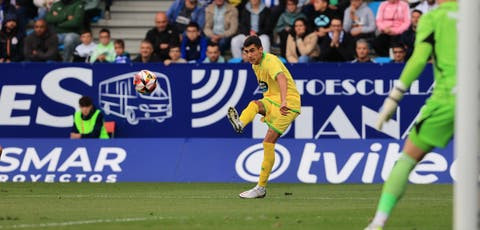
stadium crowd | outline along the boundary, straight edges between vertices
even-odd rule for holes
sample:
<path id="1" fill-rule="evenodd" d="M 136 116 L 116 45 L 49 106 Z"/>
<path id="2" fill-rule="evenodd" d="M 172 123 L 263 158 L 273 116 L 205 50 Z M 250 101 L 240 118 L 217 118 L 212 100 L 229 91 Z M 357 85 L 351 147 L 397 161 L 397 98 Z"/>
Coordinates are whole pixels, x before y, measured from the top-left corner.
<path id="1" fill-rule="evenodd" d="M 415 37 L 416 26 L 421 15 L 436 7 L 435 0 L 387 0 L 379 2 L 373 2 L 365 0 L 175 0 L 167 12 L 160 12 L 153 16 L 156 26 L 146 32 L 145 38 L 139 45 L 139 55 L 132 59 L 125 51 L 125 42 L 120 38 L 112 40 L 109 29 L 101 29 L 98 35 L 98 44 L 94 41 L 90 27 L 91 22 L 103 16 L 107 20 L 115 20 L 110 18 L 110 6 L 113 0 L 106 0 L 105 9 L 100 10 L 100 0 L 0 0 L 0 62 L 17 62 L 22 61 L 49 62 L 54 61 L 95 63 L 100 62 L 119 63 L 142 62 L 184 63 L 191 62 L 203 63 L 246 62 L 242 49 L 243 42 L 248 35 L 257 35 L 261 39 L 264 50 L 281 56 L 285 62 L 294 63 L 319 62 L 394 62 L 398 63 L 405 62 L 412 53 Z"/>

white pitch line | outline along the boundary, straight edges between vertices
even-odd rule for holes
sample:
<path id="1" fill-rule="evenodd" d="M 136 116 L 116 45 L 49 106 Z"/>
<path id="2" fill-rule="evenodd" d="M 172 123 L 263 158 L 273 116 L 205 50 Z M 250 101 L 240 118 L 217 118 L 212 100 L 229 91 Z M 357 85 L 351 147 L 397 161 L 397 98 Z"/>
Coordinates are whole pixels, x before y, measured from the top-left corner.
<path id="1" fill-rule="evenodd" d="M 174 195 L 170 196 L 160 195 L 146 195 L 144 194 L 136 196 L 137 195 L 122 195 L 100 194 L 85 195 L 81 194 L 73 195 L 64 195 L 42 194 L 35 195 L 7 195 L 2 197 L 7 198 L 55 198 L 59 197 L 67 199 L 99 198 L 116 199 L 234 199 L 239 198 L 235 194 L 227 196 L 199 196 L 201 195 L 193 196 L 184 196 Z M 279 199 L 302 200 L 378 200 L 378 197 L 366 198 L 368 197 L 348 197 L 344 196 L 332 197 L 319 197 L 297 196 L 277 196 L 268 196 L 267 199 Z M 454 198 L 426 198 L 404 197 L 403 200 L 426 201 L 450 201 Z"/>
<path id="2" fill-rule="evenodd" d="M 4 225 L 0 225 L 0 229 L 10 229 L 31 228 L 39 228 L 58 227 L 62 227 L 76 225 L 96 224 L 103 223 L 110 223 L 133 222 L 155 220 L 167 219 L 169 218 L 161 217 L 132 217 L 130 218 L 125 218 L 105 219 L 83 220 L 78 221 L 56 222 L 49 223 L 31 224 Z"/>

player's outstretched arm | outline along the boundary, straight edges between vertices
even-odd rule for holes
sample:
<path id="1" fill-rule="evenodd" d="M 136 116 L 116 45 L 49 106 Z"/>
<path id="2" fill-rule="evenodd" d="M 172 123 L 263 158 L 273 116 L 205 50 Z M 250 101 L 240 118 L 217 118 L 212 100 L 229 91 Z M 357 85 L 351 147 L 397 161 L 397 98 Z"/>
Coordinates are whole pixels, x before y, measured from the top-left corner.
<path id="1" fill-rule="evenodd" d="M 410 86 L 419 76 L 425 67 L 432 53 L 434 41 L 434 33 L 430 18 L 425 14 L 425 18 L 421 18 L 418 27 L 415 47 L 412 56 L 408 61 L 404 69 L 401 74 L 399 81 L 392 90 L 384 102 L 375 126 L 377 130 L 381 130 L 384 124 L 391 118 L 404 94 Z"/>

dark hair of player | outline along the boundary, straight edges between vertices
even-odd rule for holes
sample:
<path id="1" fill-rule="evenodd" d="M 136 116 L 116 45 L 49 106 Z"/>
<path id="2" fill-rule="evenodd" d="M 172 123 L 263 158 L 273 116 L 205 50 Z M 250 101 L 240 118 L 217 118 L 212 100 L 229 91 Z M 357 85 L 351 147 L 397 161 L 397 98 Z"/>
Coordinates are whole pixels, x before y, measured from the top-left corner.
<path id="1" fill-rule="evenodd" d="M 243 47 L 248 47 L 253 44 L 254 45 L 258 48 L 262 47 L 262 45 L 261 41 L 259 37 L 255 35 L 250 35 L 252 36 L 248 36 L 244 42 Z"/>

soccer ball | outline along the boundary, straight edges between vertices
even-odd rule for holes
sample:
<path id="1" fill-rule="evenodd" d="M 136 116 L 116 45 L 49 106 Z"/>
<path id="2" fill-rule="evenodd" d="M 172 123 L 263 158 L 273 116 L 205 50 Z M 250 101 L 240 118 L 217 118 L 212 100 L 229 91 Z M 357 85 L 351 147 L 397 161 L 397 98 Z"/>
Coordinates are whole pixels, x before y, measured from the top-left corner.
<path id="1" fill-rule="evenodd" d="M 148 94 L 152 93 L 155 89 L 157 85 L 157 79 L 156 75 L 152 72 L 148 70 L 142 70 L 135 74 L 134 77 L 133 83 L 136 91 L 142 94 Z"/>

